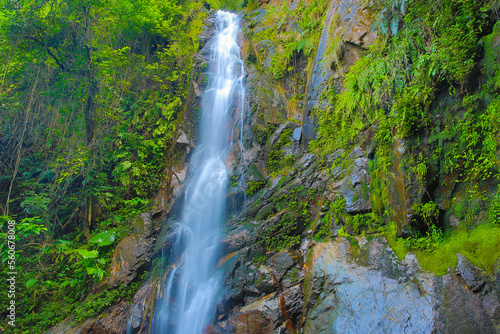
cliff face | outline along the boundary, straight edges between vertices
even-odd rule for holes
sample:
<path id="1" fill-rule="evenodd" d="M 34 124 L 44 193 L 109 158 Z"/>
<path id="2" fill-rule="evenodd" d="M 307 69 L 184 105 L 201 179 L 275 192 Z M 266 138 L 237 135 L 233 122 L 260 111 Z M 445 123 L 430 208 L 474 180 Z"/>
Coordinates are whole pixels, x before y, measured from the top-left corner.
<path id="1" fill-rule="evenodd" d="M 323 110 L 337 107 L 329 96 L 348 91 L 346 75 L 359 60 L 371 56 L 369 48 L 386 38 L 372 29 L 378 23 L 377 12 L 360 1 L 337 1 L 309 2 L 322 9 L 321 24 L 309 31 L 302 24 L 305 17 L 312 17 L 307 4 L 292 2 L 285 12 L 276 12 L 272 6 L 246 14 L 245 35 L 248 96 L 252 117 L 252 151 L 255 157 L 245 172 L 242 185 L 249 197 L 246 210 L 231 219 L 223 247 L 230 256 L 223 265 L 227 270 L 227 295 L 220 299 L 212 332 L 229 333 L 362 333 L 374 332 L 413 333 L 497 333 L 500 319 L 498 272 L 499 230 L 492 223 L 490 200 L 496 201 L 498 181 L 490 176 L 498 172 L 498 147 L 495 143 L 496 161 L 485 178 L 472 181 L 453 168 L 446 168 L 444 161 L 448 147 L 457 143 L 460 130 L 454 119 L 467 116 L 467 111 L 460 105 L 464 92 L 448 92 L 439 86 L 428 108 L 430 115 L 417 120 L 429 128 L 446 129 L 456 134 L 438 140 L 434 129 L 411 134 L 391 133 L 395 138 L 385 146 L 380 138 L 384 125 L 377 121 L 359 130 L 352 141 L 329 154 L 308 144 L 318 136 L 317 128 L 329 126 L 329 122 L 317 121 Z M 476 70 L 470 73 L 468 93 L 477 92 L 488 79 L 486 62 L 493 52 L 496 61 L 500 60 L 497 46 L 491 54 L 486 45 L 486 52 L 478 52 Z M 314 40 L 314 51 L 297 47 L 286 59 L 287 45 L 305 39 Z M 391 159 L 384 174 L 378 169 L 388 154 Z M 471 183 L 480 190 L 481 196 L 470 194 Z M 426 159 L 425 172 L 419 173 L 417 165 Z M 498 40 L 498 33 L 494 33 L 483 40 Z M 424 213 L 426 206 L 434 212 L 430 216 Z M 358 126 L 353 114 L 351 127 Z M 500 138 L 496 127 L 494 138 Z M 450 234 L 443 238 L 442 230 Z"/>
<path id="2" fill-rule="evenodd" d="M 235 180 L 229 193 L 227 234 L 221 244 L 221 259 L 217 268 L 226 272 L 225 288 L 216 306 L 214 321 L 205 333 L 497 333 L 500 323 L 500 282 L 498 208 L 499 130 L 496 116 L 490 117 L 493 136 L 483 138 L 493 151 L 492 161 L 478 179 L 469 177 L 473 167 L 458 152 L 467 133 L 461 120 L 470 118 L 472 129 L 487 129 L 479 121 L 492 115 L 500 115 L 497 99 L 499 85 L 493 82 L 500 64 L 500 25 L 492 18 L 484 26 L 484 49 L 475 53 L 475 63 L 461 89 L 455 89 L 443 81 L 428 83 L 434 87 L 430 101 L 413 100 L 414 107 L 424 110 L 409 126 L 409 131 L 388 125 L 407 109 L 388 107 L 390 96 L 380 103 L 383 116 L 370 118 L 381 110 L 367 110 L 365 117 L 357 117 L 354 111 L 342 121 L 357 131 L 348 142 L 329 151 L 325 146 L 335 137 L 341 138 L 345 133 L 323 134 L 330 120 L 323 110 L 335 110 L 343 93 L 352 91 L 352 75 L 378 45 L 388 42 L 388 37 L 372 27 L 380 25 L 377 9 L 357 0 L 308 1 L 292 1 L 283 7 L 276 1 L 243 14 L 244 25 L 242 39 L 247 77 L 248 126 L 235 129 L 235 139 L 244 131 L 243 150 L 236 144 L 226 163 Z M 123 333 L 128 322 L 131 333 L 145 332 L 161 278 L 152 278 L 138 291 L 133 304 L 123 302 L 108 310 L 101 319 L 87 322 L 74 331 L 84 333 Z M 175 214 L 174 198 L 182 196 L 182 185 L 188 166 L 181 163 L 157 200 L 157 215 L 166 219 L 157 220 L 156 248 L 136 258 L 155 256 L 170 249 L 168 217 Z M 191 89 L 190 110 L 194 110 L 203 82 L 203 67 L 207 54 L 202 51 Z M 187 156 L 195 136 L 195 113 L 185 123 L 186 138 L 177 142 L 180 152 Z M 483 91 L 488 84 L 495 87 L 480 96 L 473 106 L 464 104 L 464 96 Z M 482 153 L 481 143 L 470 140 L 463 149 Z M 472 115 L 476 110 L 487 110 L 475 119 Z M 111 277 L 125 277 L 118 268 Z M 332 130 L 339 120 L 331 117 Z M 114 326 L 119 313 L 121 324 Z"/>

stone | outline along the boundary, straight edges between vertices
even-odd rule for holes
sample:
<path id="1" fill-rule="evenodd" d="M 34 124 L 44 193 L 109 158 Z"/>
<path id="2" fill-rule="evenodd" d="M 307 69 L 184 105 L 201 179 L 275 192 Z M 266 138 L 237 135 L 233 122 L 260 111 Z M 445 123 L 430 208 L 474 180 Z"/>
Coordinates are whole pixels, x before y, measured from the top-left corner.
<path id="1" fill-rule="evenodd" d="M 284 308 L 288 318 L 292 320 L 295 324 L 300 316 L 302 312 L 304 305 L 304 301 L 302 291 L 300 285 L 297 285 L 283 291 L 282 295 L 285 302 Z"/>
<path id="2" fill-rule="evenodd" d="M 176 143 L 181 144 L 189 145 L 190 143 L 190 142 L 185 132 L 181 131 L 178 138 L 177 139 Z"/>
<path id="3" fill-rule="evenodd" d="M 302 127 L 299 127 L 293 130 L 293 136 L 294 140 L 299 141 L 300 141 L 302 134 Z"/>
<path id="4" fill-rule="evenodd" d="M 294 130 L 298 128 L 300 126 L 294 122 L 290 121 L 285 122 L 285 123 L 280 125 L 277 130 L 273 133 L 269 139 L 265 149 L 265 154 L 268 155 L 269 153 L 275 146 L 279 140 L 284 131 L 288 129 Z"/>
<path id="5" fill-rule="evenodd" d="M 486 285 L 486 283 L 482 276 L 480 269 L 476 267 L 461 254 L 457 254 L 458 262 L 455 271 L 463 280 L 468 289 L 475 293 L 480 292 Z"/>
<path id="6" fill-rule="evenodd" d="M 127 285 L 137 277 L 139 267 L 147 264 L 151 259 L 153 248 L 152 226 L 151 215 L 147 214 L 142 214 L 140 219 L 137 224 L 137 233 L 126 237 L 121 240 L 116 247 L 111 264 L 110 276 L 100 285 L 107 284 L 113 287 L 117 286 L 121 284 Z"/>
<path id="7" fill-rule="evenodd" d="M 314 246 L 311 262 L 312 267 L 309 273 L 310 280 L 305 288 L 308 294 L 319 294 L 313 308 L 307 313 L 304 334 L 315 333 L 430 333 L 433 326 L 433 314 L 434 298 L 432 294 L 432 285 L 428 285 L 428 280 L 423 280 L 418 284 L 413 283 L 399 271 L 394 270 L 392 274 L 388 275 L 384 273 L 384 268 L 389 265 L 371 267 L 375 260 L 383 262 L 393 262 L 395 257 L 392 251 L 384 251 L 387 247 L 385 241 L 379 240 L 365 241 L 358 253 L 360 258 L 353 256 L 353 250 L 348 241 L 341 238 L 337 239 L 330 243 L 322 243 Z M 394 263 L 389 266 L 401 267 L 401 263 Z M 422 290 L 428 292 L 423 295 Z"/>
<path id="8" fill-rule="evenodd" d="M 226 235 L 225 235 L 221 241 L 221 248 L 224 254 L 229 254 L 238 251 L 248 245 L 252 239 L 251 233 L 247 230 L 240 228 L 231 231 Z"/>
<path id="9" fill-rule="evenodd" d="M 242 308 L 230 317 L 228 321 L 234 330 L 231 332 L 237 334 L 260 333 L 264 334 L 272 332 L 276 327 L 281 315 L 280 313 L 279 302 L 275 295 L 276 294 L 270 294 L 253 303 Z"/>
<path id="10" fill-rule="evenodd" d="M 277 279 L 280 280 L 282 279 L 288 269 L 294 265 L 294 261 L 291 255 L 287 251 L 283 251 L 273 256 L 266 261 L 266 265 L 271 268 Z"/>
<path id="11" fill-rule="evenodd" d="M 278 280 L 274 276 L 274 274 L 271 268 L 263 265 L 262 265 L 257 268 L 255 276 L 255 282 L 256 280 L 255 286 L 259 291 L 265 294 L 268 294 L 272 292 L 277 290 L 278 286 Z"/>
<path id="12" fill-rule="evenodd" d="M 467 289 L 453 274 L 447 274 L 441 278 L 437 293 L 438 301 L 436 308 L 436 321 L 434 328 L 437 333 L 460 333 L 462 334 L 497 333 L 494 324 L 487 314 L 482 309 L 482 305 L 480 296 Z"/>
<path id="13" fill-rule="evenodd" d="M 123 301 L 112 307 L 109 313 L 95 321 L 91 328 L 88 332 L 90 334 L 120 334 L 125 332 L 127 327 L 128 319 L 127 315 L 129 314 L 132 307 L 133 306 L 124 301 Z"/>

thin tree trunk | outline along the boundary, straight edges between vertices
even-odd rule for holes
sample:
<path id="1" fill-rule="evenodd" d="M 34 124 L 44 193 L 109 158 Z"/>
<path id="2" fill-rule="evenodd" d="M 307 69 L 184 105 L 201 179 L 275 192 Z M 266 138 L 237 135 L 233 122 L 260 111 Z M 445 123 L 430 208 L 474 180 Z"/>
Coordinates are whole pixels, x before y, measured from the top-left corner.
<path id="1" fill-rule="evenodd" d="M 38 80 L 38 74 L 37 74 L 33 88 L 31 92 L 29 103 L 25 114 L 25 118 L 23 128 L 18 145 L 18 149 L 16 161 L 13 175 L 10 184 L 5 207 L 5 215 L 8 216 L 9 214 L 9 206 L 10 198 L 15 178 L 19 169 L 19 167 L 21 156 L 22 147 L 23 143 L 30 111 L 33 103 L 35 90 L 37 86 Z"/>

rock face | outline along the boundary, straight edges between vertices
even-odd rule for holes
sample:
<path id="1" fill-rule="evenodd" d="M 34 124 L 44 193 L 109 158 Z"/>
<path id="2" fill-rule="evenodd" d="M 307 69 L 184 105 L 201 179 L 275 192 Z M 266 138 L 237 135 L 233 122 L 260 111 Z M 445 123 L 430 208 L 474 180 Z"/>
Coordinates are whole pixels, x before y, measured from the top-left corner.
<path id="1" fill-rule="evenodd" d="M 148 264 L 151 259 L 153 247 L 152 232 L 152 223 L 151 216 L 145 213 L 141 215 L 141 219 L 137 224 L 137 233 L 126 237 L 120 241 L 116 247 L 111 266 L 110 275 L 104 282 L 115 288 L 118 284 L 128 284 L 133 280 L 134 280 L 140 267 Z"/>
<path id="2" fill-rule="evenodd" d="M 395 260 L 395 256 L 381 237 L 370 241 L 360 240 L 362 244 L 358 249 L 354 249 L 346 239 L 339 239 L 330 243 L 315 245 L 312 250 L 311 267 L 307 275 L 309 284 L 303 287 L 309 296 L 304 333 L 430 333 L 433 327 L 433 308 L 435 304 L 434 277 L 419 273 L 410 276 L 406 265 Z"/>
<path id="3" fill-rule="evenodd" d="M 376 35 L 371 28 L 373 20 L 371 12 L 366 8 L 362 1 L 356 0 L 332 0 L 329 5 L 314 63 L 312 73 L 309 78 L 306 103 L 303 112 L 304 132 L 305 143 L 316 138 L 316 133 L 314 129 L 316 125 L 314 118 L 311 114 L 314 108 L 325 108 L 320 98 L 321 94 L 327 89 L 327 83 L 330 78 L 338 79 L 340 75 L 348 71 L 351 66 L 361 57 L 364 50 L 374 42 Z"/>
<path id="4" fill-rule="evenodd" d="M 384 237 L 376 237 L 370 240 L 360 237 L 349 240 L 338 237 L 330 242 L 314 244 L 309 250 L 306 265 L 301 269 L 288 252 L 281 252 L 273 256 L 255 270 L 254 283 L 261 297 L 245 297 L 244 306 L 235 308 L 214 327 L 221 333 L 281 333 L 279 328 L 300 328 L 303 333 L 497 333 L 500 317 L 499 290 L 496 282 L 483 275 L 480 270 L 460 255 L 457 267 L 448 274 L 438 277 L 421 269 L 413 255 L 408 254 L 404 260 L 399 260 L 388 245 Z M 286 277 L 295 272 L 295 285 L 286 285 Z"/>

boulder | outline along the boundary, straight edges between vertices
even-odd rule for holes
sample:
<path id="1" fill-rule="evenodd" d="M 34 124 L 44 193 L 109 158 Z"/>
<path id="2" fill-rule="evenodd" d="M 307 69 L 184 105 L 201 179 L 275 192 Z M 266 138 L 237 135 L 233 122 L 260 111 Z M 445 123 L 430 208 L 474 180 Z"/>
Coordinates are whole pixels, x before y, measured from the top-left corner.
<path id="1" fill-rule="evenodd" d="M 233 329 L 231 332 L 237 334 L 260 333 L 264 334 L 272 332 L 275 328 L 280 320 L 281 316 L 279 304 L 279 301 L 275 294 L 270 294 L 251 304 L 242 308 L 234 314 L 231 315 L 229 319 L 229 323 Z"/>
<path id="2" fill-rule="evenodd" d="M 316 244 L 313 248 L 311 267 L 307 275 L 305 288 L 309 306 L 305 319 L 304 333 L 430 333 L 433 327 L 433 308 L 435 301 L 431 276 L 409 277 L 405 275 L 405 265 L 395 260 L 394 255 L 383 239 L 377 238 L 371 241 L 365 241 L 356 252 L 348 241 L 339 237 L 334 242 Z"/>
<path id="3" fill-rule="evenodd" d="M 153 248 L 152 222 L 150 214 L 143 213 L 138 223 L 136 229 L 138 233 L 128 236 L 121 240 L 116 247 L 111 264 L 110 276 L 103 281 L 100 285 L 107 284 L 113 287 L 123 284 L 125 285 L 133 281 L 138 274 L 138 269 L 144 265 L 148 264 L 151 259 Z"/>

